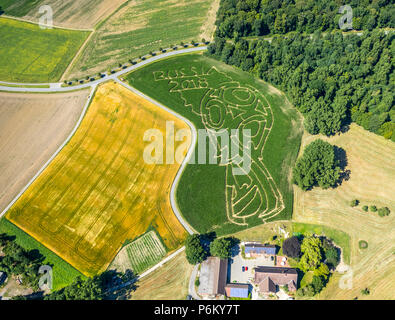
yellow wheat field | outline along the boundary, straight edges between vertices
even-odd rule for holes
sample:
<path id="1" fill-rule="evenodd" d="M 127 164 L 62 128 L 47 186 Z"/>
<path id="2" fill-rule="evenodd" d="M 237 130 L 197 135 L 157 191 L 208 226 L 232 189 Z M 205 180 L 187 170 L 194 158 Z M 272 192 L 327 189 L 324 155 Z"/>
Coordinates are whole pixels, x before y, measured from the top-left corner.
<path id="1" fill-rule="evenodd" d="M 92 275 L 106 269 L 126 239 L 133 239 L 142 234 L 151 226 L 155 227 L 169 249 L 174 249 L 184 240 L 186 233 L 171 209 L 169 196 L 172 183 L 180 164 L 150 165 L 143 160 L 143 152 L 148 143 L 143 141 L 144 131 L 153 128 L 158 129 L 165 135 L 166 121 L 174 121 L 175 129 L 188 128 L 183 122 L 116 83 L 108 83 L 99 87 L 84 119 L 76 134 L 39 178 L 30 187 L 11 209 L 6 217 L 16 225 L 41 242 L 86 275 Z"/>

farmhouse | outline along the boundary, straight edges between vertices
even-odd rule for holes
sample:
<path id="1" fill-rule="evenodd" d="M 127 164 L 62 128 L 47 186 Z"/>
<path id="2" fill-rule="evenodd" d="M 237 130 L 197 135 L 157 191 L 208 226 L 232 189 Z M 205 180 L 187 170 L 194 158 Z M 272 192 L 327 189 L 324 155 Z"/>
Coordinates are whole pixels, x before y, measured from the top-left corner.
<path id="1" fill-rule="evenodd" d="M 275 255 L 276 253 L 276 246 L 274 245 L 265 245 L 258 243 L 246 243 L 245 246 L 245 256 L 247 257 L 251 257 L 256 258 L 265 255 Z"/>
<path id="2" fill-rule="evenodd" d="M 254 283 L 258 286 L 260 293 L 275 293 L 277 290 L 277 286 L 281 286 L 288 285 L 288 289 L 293 292 L 297 290 L 297 285 L 298 275 L 296 269 L 292 268 L 276 267 L 257 267 L 255 270 Z"/>
<path id="3" fill-rule="evenodd" d="M 210 257 L 201 264 L 200 275 L 200 279 L 199 277 L 200 284 L 198 289 L 198 293 L 203 296 L 208 296 L 225 295 L 225 287 L 227 282 L 227 278 L 228 260 L 215 257 Z"/>
<path id="4" fill-rule="evenodd" d="M 248 298 L 249 294 L 249 286 L 248 284 L 244 284 L 232 283 L 234 284 L 230 284 L 226 285 L 225 289 L 226 295 L 227 297 L 238 298 Z"/>

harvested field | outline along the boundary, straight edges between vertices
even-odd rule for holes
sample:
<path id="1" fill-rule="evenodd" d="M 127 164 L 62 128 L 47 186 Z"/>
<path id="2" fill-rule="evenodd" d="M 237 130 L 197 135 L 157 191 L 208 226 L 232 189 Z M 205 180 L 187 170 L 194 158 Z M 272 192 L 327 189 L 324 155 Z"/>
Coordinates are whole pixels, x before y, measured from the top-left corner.
<path id="1" fill-rule="evenodd" d="M 342 185 L 334 189 L 322 190 L 318 188 L 305 192 L 295 187 L 294 217 L 295 221 L 324 225 L 346 232 L 351 237 L 351 269 L 353 273 L 351 289 L 339 289 L 340 276 L 334 277 L 324 291 L 320 294 L 319 299 L 352 299 L 357 296 L 361 299 L 394 299 L 395 295 L 393 290 L 395 269 L 395 232 L 395 200 L 394 196 L 395 184 L 395 144 L 352 123 L 349 132 L 329 138 L 320 137 L 345 150 L 348 164 L 346 168 L 351 171 L 349 181 L 343 181 Z M 379 208 L 385 206 L 391 209 L 391 214 L 387 217 L 379 217 L 377 212 L 365 212 L 361 209 L 363 205 L 375 205 Z M 303 141 L 304 146 L 318 137 L 305 134 Z M 360 240 L 368 241 L 368 248 L 363 250 L 359 249 L 358 244 Z M 350 201 L 357 198 L 361 203 L 356 207 L 350 207 Z M 370 291 L 370 296 L 361 296 L 360 291 L 367 287 Z"/>
<path id="2" fill-rule="evenodd" d="M 76 134 L 38 179 L 31 186 L 9 211 L 5 217 L 49 248 L 84 274 L 93 275 L 106 269 L 126 240 L 135 238 L 143 234 L 151 226 L 156 229 L 166 245 L 170 250 L 178 247 L 185 238 L 186 233 L 171 209 L 169 195 L 171 186 L 180 165 L 157 165 L 147 164 L 142 157 L 147 144 L 142 140 L 146 130 L 155 128 L 165 135 L 166 121 L 173 121 L 176 129 L 189 129 L 184 123 L 143 99 L 116 83 L 106 83 L 99 87 L 84 119 Z M 181 143 L 175 143 L 176 147 Z"/>
<path id="3" fill-rule="evenodd" d="M 49 5 L 53 11 L 54 25 L 62 27 L 81 29 L 92 29 L 98 23 L 107 17 L 119 7 L 123 3 L 127 0 L 75 0 L 71 1 L 57 0 L 40 0 L 36 1 L 22 0 L 1 0 L 0 4 L 7 15 L 14 16 L 29 20 L 38 24 L 39 18 L 43 15 L 39 13 L 39 8 L 44 5 Z"/>
<path id="4" fill-rule="evenodd" d="M 118 10 L 107 20 L 99 26 L 70 71 L 66 74 L 67 78 L 83 77 L 87 74 L 94 74 L 105 71 L 109 68 L 117 67 L 119 63 L 126 63 L 129 59 L 138 57 L 157 50 L 161 47 L 166 48 L 178 44 L 182 41 L 186 42 L 194 40 L 201 41 L 202 37 L 211 38 L 210 32 L 214 30 L 216 10 L 212 5 L 216 0 L 132 0 Z"/>
<path id="5" fill-rule="evenodd" d="M 161 267 L 137 282 L 137 290 L 131 293 L 131 300 L 184 300 L 188 293 L 189 280 L 193 269 L 193 266 L 188 263 L 186 259 L 185 252 L 182 252 Z"/>
<path id="6" fill-rule="evenodd" d="M 5 208 L 39 170 L 66 139 L 76 124 L 80 116 L 89 94 L 90 90 L 83 90 L 69 93 L 51 94 L 32 94 L 0 93 L 0 212 L 2 212 Z"/>
<path id="7" fill-rule="evenodd" d="M 123 247 L 110 265 L 109 269 L 114 269 L 121 272 L 125 272 L 127 270 L 132 270 L 136 275 L 146 270 L 160 261 L 166 255 L 166 250 L 154 230 L 149 232 Z"/>

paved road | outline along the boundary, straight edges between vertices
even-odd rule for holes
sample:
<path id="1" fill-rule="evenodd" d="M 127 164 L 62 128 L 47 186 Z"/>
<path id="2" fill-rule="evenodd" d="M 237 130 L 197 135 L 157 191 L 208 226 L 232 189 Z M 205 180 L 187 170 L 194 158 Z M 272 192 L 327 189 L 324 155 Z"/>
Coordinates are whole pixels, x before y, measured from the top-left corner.
<path id="1" fill-rule="evenodd" d="M 33 84 L 2 82 L 0 82 L 0 91 L 21 92 L 45 93 L 52 92 L 65 92 L 92 87 L 94 87 L 104 82 L 111 80 L 115 80 L 122 75 L 137 69 L 156 61 L 181 54 L 197 52 L 206 50 L 208 46 L 204 46 L 198 47 L 184 49 L 168 52 L 154 56 L 113 74 L 109 75 L 97 80 L 90 82 L 74 86 L 68 86 L 62 87 L 62 83 L 41 83 Z M 40 86 L 49 84 L 50 88 L 36 88 L 32 86 Z M 30 86 L 28 87 L 22 87 L 6 86 L 9 85 Z"/>
<path id="2" fill-rule="evenodd" d="M 197 276 L 199 265 L 200 264 L 196 265 L 195 265 L 190 278 L 189 287 L 189 295 L 191 295 L 194 300 L 199 300 L 201 299 L 198 295 L 195 289 L 195 281 Z"/>
<path id="3" fill-rule="evenodd" d="M 178 220 L 182 224 L 189 234 L 192 234 L 196 232 L 183 218 L 181 213 L 178 207 L 175 197 L 176 190 L 180 179 L 189 161 L 193 154 L 196 145 L 197 139 L 197 131 L 195 127 L 192 122 L 170 109 L 161 104 L 155 100 L 147 96 L 136 89 L 121 81 L 117 79 L 115 81 L 119 83 L 126 88 L 150 102 L 159 107 L 183 121 L 189 125 L 192 134 L 191 145 L 188 151 L 186 156 L 181 165 L 173 182 L 170 193 L 170 200 L 172 208 Z"/>
<path id="4" fill-rule="evenodd" d="M 92 82 L 72 87 L 61 87 L 61 84 L 57 83 L 49 84 L 50 88 L 28 88 L 0 86 L 0 90 L 6 90 L 18 92 L 62 92 L 80 89 L 88 88 L 90 87 L 92 91 L 84 108 L 80 118 L 73 130 L 66 140 L 22 190 L 0 214 L 0 218 L 4 215 L 46 168 L 50 163 L 58 154 L 68 142 L 74 134 L 80 125 L 92 98 L 96 86 L 104 82 L 111 80 L 115 81 L 138 95 L 154 104 L 183 121 L 187 123 L 191 130 L 192 134 L 191 147 L 190 147 L 186 156 L 179 169 L 171 187 L 170 200 L 172 208 L 177 218 L 187 231 L 189 234 L 193 234 L 195 231 L 183 218 L 176 201 L 175 196 L 176 190 L 180 179 L 193 153 L 197 139 L 197 132 L 195 126 L 187 119 L 153 99 L 147 96 L 136 89 L 119 80 L 118 77 L 124 74 L 146 65 L 165 58 L 182 54 L 196 52 L 206 50 L 208 47 L 197 47 L 193 48 L 185 49 L 170 52 L 152 57 L 132 66 L 113 74 Z M 31 85 L 35 84 L 27 84 Z"/>
<path id="5" fill-rule="evenodd" d="M 0 218 L 4 215 L 38 177 L 47 167 L 69 141 L 77 130 L 81 123 L 84 117 L 88 107 L 93 97 L 96 86 L 106 81 L 113 80 L 140 96 L 187 123 L 191 130 L 192 136 L 191 145 L 185 158 L 178 171 L 172 186 L 170 197 L 172 209 L 180 222 L 191 235 L 195 231 L 183 218 L 177 204 L 175 197 L 175 193 L 179 180 L 193 153 L 197 139 L 196 127 L 190 121 L 182 116 L 132 87 L 118 79 L 119 76 L 156 61 L 173 56 L 206 50 L 208 47 L 196 47 L 194 48 L 186 49 L 170 52 L 149 58 L 137 64 L 127 68 L 121 71 L 92 82 L 72 87 L 61 87 L 62 83 L 51 83 L 49 88 L 34 88 L 33 86 L 42 84 L 28 84 L 18 83 L 0 82 L 0 91 L 3 90 L 15 92 L 39 92 L 43 93 L 54 92 L 64 92 L 87 88 L 91 88 L 91 92 L 86 103 L 79 119 L 73 130 L 64 142 L 44 165 L 21 191 L 0 214 Z M 151 273 L 186 249 L 182 247 L 156 265 L 140 275 L 135 279 L 122 285 L 112 290 L 118 290 L 130 285 Z M 6 85 L 18 85 L 31 86 L 33 87 L 11 87 Z M 194 298 L 198 296 L 195 293 Z"/>

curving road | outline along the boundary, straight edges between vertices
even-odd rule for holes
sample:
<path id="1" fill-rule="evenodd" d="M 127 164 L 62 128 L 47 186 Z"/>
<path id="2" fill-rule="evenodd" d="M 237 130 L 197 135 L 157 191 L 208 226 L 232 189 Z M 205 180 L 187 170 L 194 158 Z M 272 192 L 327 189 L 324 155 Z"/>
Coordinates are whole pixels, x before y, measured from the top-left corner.
<path id="1" fill-rule="evenodd" d="M 111 80 L 117 81 L 118 77 L 156 61 L 183 54 L 197 52 L 206 50 L 208 46 L 197 47 L 184 49 L 163 53 L 147 59 L 113 74 L 104 76 L 104 77 L 97 80 L 82 84 L 73 86 L 68 86 L 62 87 L 63 83 L 35 83 L 37 84 L 29 83 L 18 83 L 4 82 L 0 81 L 0 91 L 21 92 L 39 93 L 58 92 L 65 92 L 77 90 L 96 86 L 104 82 Z M 42 86 L 47 84 L 50 88 L 39 88 L 33 86 Z M 14 87 L 19 86 L 21 87 Z"/>
<path id="2" fill-rule="evenodd" d="M 175 197 L 176 190 L 180 179 L 193 153 L 197 139 L 197 132 L 195 127 L 192 122 L 170 109 L 118 79 L 122 75 L 142 67 L 153 62 L 177 55 L 202 51 L 208 49 L 205 45 L 204 47 L 197 47 L 169 52 L 149 58 L 125 69 L 92 82 L 70 87 L 62 87 L 62 83 L 51 83 L 49 88 L 20 87 L 8 86 L 6 85 L 22 85 L 27 86 L 44 85 L 46 84 L 31 84 L 0 82 L 0 90 L 16 92 L 36 92 L 43 93 L 64 92 L 88 88 L 91 88 L 91 93 L 80 117 L 76 125 L 71 133 L 65 141 L 21 191 L 0 214 L 0 218 L 3 216 L 47 167 L 69 141 L 77 130 L 81 123 L 85 115 L 87 109 L 90 103 L 97 85 L 107 81 L 112 80 L 118 83 L 145 99 L 188 124 L 192 133 L 191 145 L 184 160 L 181 165 L 173 182 L 170 194 L 170 200 L 172 208 L 177 218 L 190 235 L 196 232 L 184 219 L 178 207 Z"/>
<path id="3" fill-rule="evenodd" d="M 188 150 L 187 154 L 182 163 L 173 182 L 170 193 L 170 200 L 172 208 L 177 218 L 190 235 L 196 232 L 183 218 L 181 213 L 178 207 L 175 197 L 176 190 L 180 179 L 187 165 L 193 154 L 196 145 L 197 139 L 197 131 L 195 127 L 192 122 L 170 109 L 153 99 L 134 88 L 123 82 L 116 78 L 115 81 L 144 99 L 159 107 L 169 113 L 188 124 L 192 134 L 191 145 Z"/>
<path id="4" fill-rule="evenodd" d="M 0 91 L 23 92 L 51 93 L 56 92 L 65 92 L 87 88 L 91 88 L 91 92 L 76 125 L 70 134 L 64 142 L 14 199 L 9 204 L 0 214 L 0 218 L 4 215 L 38 177 L 48 166 L 70 140 L 79 127 L 84 117 L 92 99 L 97 86 L 102 83 L 111 80 L 116 82 L 157 106 L 188 124 L 192 133 L 191 145 L 179 169 L 171 187 L 170 200 L 172 208 L 177 218 L 190 235 L 196 232 L 183 218 L 176 201 L 175 196 L 176 190 L 180 179 L 193 153 L 197 140 L 197 132 L 195 127 L 192 122 L 170 109 L 118 79 L 122 75 L 159 60 L 178 55 L 183 54 L 202 51 L 208 48 L 204 46 L 170 52 L 149 58 L 143 61 L 116 73 L 106 76 L 98 80 L 76 86 L 68 87 L 62 87 L 62 83 L 36 84 L 0 82 Z M 177 255 L 185 250 L 185 247 L 182 247 L 148 270 L 135 279 L 120 286 L 125 287 L 133 283 L 139 279 L 146 276 L 162 266 Z M 39 85 L 49 85 L 49 88 L 34 88 Z M 197 267 L 194 268 L 194 273 L 196 278 Z M 24 86 L 26 87 L 13 87 L 16 85 Z M 197 294 L 193 294 L 195 299 Z"/>

